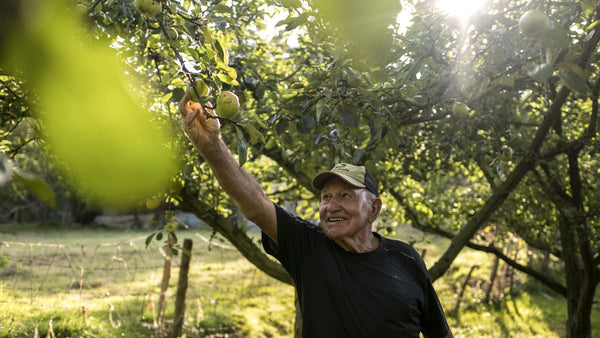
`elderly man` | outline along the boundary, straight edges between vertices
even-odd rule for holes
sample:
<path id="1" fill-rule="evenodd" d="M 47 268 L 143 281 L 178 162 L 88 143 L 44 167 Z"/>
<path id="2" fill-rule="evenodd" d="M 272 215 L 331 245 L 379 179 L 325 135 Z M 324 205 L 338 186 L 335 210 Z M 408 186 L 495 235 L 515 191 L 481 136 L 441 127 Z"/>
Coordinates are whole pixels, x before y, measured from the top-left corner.
<path id="1" fill-rule="evenodd" d="M 385 238 L 372 231 L 372 225 L 381 210 L 382 204 L 378 191 L 377 181 L 365 167 L 339 163 L 333 169 L 319 173 L 313 180 L 312 185 L 321 191 L 320 226 L 316 226 L 286 211 L 272 202 L 266 195 L 255 178 L 239 166 L 220 136 L 219 119 L 209 117 L 199 104 L 191 101 L 186 93 L 180 104 L 183 127 L 193 144 L 212 169 L 220 184 L 247 218 L 262 229 L 264 250 L 278 259 L 293 279 L 299 298 L 303 321 L 303 337 L 418 337 L 421 332 L 427 337 L 452 337 L 442 309 L 423 262 L 418 253 L 406 243 Z"/>

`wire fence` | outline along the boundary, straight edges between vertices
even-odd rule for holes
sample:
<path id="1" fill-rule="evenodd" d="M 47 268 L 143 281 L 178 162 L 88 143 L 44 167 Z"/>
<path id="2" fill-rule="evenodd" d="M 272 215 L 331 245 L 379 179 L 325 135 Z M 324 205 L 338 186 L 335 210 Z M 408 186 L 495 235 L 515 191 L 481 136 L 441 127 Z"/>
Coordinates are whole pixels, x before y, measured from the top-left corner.
<path id="1" fill-rule="evenodd" d="M 145 243 L 147 234 L 128 239 L 95 244 L 62 244 L 39 242 L 0 241 L 0 318 L 0 334 L 25 332 L 30 336 L 39 336 L 43 324 L 46 336 L 53 336 L 59 320 L 63 324 L 80 328 L 96 325 L 113 327 L 139 326 L 152 330 L 157 328 L 157 304 L 160 294 L 160 286 L 166 254 L 160 242 L 153 241 L 147 249 Z M 206 316 L 214 316 L 254 290 L 274 281 L 244 260 L 241 266 L 223 267 L 224 262 L 237 260 L 241 257 L 234 247 L 208 238 L 199 233 L 190 234 L 196 244 L 193 248 L 186 316 L 187 330 L 201 335 L 226 336 L 229 329 L 225 327 L 202 328 L 200 324 Z M 174 302 L 177 272 L 180 263 L 178 257 L 173 257 L 170 286 L 165 296 L 171 309 Z M 240 283 L 227 283 L 238 278 L 240 273 L 246 278 Z"/>

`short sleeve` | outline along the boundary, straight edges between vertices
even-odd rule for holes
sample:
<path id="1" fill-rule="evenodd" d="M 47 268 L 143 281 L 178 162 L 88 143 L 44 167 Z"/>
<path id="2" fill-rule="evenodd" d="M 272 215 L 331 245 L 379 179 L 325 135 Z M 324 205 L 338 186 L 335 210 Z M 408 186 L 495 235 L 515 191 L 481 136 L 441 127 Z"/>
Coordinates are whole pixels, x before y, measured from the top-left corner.
<path id="1" fill-rule="evenodd" d="M 291 276 L 295 281 L 299 274 L 298 268 L 302 266 L 302 261 L 311 248 L 312 236 L 314 236 L 316 227 L 315 225 L 287 211 L 276 204 L 275 205 L 277 220 L 277 244 L 269 238 L 266 234 L 262 233 L 262 241 L 265 251 L 277 259 Z"/>

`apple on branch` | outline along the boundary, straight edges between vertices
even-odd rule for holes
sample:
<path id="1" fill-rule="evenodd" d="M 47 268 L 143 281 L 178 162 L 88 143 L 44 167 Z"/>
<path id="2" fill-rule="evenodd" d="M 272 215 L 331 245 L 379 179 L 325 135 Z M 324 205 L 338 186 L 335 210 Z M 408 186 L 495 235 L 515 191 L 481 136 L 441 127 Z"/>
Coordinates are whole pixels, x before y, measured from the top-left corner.
<path id="1" fill-rule="evenodd" d="M 452 113 L 460 117 L 466 116 L 468 114 L 469 110 L 468 106 L 464 103 L 457 101 L 458 102 L 454 102 L 451 108 Z"/>
<path id="2" fill-rule="evenodd" d="M 240 107 L 239 99 L 237 95 L 230 91 L 224 91 L 217 97 L 217 107 L 216 105 L 217 115 L 221 118 L 230 119 L 237 115 L 239 111 Z"/>
<path id="3" fill-rule="evenodd" d="M 156 16 L 162 10 L 162 6 L 160 2 L 157 0 L 134 0 L 134 6 L 139 13 L 147 17 L 152 18 Z"/>
<path id="4" fill-rule="evenodd" d="M 522 15 L 519 21 L 519 27 L 521 34 L 527 37 L 531 38 L 536 37 L 545 32 L 550 28 L 549 20 L 545 13 L 540 10 L 534 9 L 526 12 Z"/>

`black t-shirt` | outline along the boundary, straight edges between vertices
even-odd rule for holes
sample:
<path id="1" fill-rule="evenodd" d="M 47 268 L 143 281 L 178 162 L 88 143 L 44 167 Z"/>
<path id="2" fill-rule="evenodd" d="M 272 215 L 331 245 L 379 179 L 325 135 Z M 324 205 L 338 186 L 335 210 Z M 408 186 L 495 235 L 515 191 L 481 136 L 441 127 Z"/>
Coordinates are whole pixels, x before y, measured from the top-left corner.
<path id="1" fill-rule="evenodd" d="M 319 227 L 290 213 L 276 205 L 278 241 L 278 246 L 263 233 L 263 245 L 266 251 L 278 259 L 293 279 L 299 298 L 303 321 L 303 337 L 418 337 L 420 331 L 427 337 L 445 337 L 448 332 L 448 326 L 441 306 L 432 285 L 423 261 L 418 253 L 409 245 L 404 242 L 388 239 L 374 233 L 380 240 L 380 245 L 376 250 L 366 253 L 347 252 L 326 236 Z"/>

